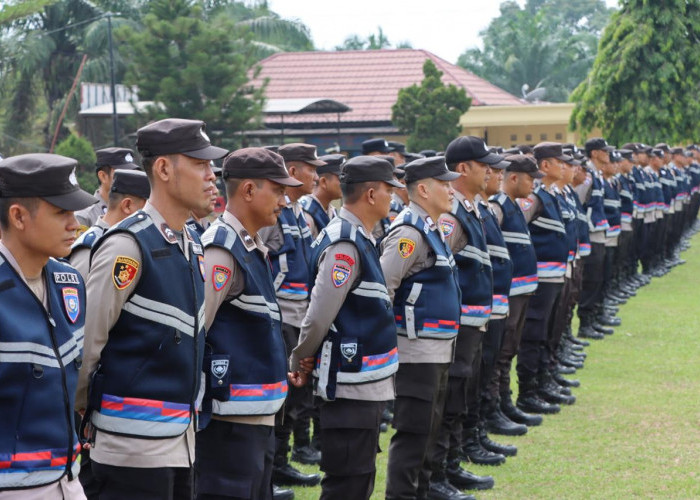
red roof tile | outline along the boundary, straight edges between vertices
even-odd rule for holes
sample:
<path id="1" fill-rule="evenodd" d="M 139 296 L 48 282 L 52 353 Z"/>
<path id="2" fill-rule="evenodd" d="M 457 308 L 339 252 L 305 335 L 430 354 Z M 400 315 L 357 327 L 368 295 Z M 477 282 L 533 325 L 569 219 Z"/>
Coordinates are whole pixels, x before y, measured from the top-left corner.
<path id="1" fill-rule="evenodd" d="M 270 99 L 307 98 L 327 98 L 336 100 L 350 106 L 352 110 L 341 115 L 341 122 L 386 122 L 391 120 L 391 106 L 395 103 L 400 89 L 422 81 L 423 77 L 422 66 L 427 58 L 431 59 L 443 74 L 443 82 L 463 87 L 472 99 L 472 106 L 495 105 L 515 105 L 522 104 L 521 100 L 487 81 L 424 50 L 400 49 L 396 50 L 343 51 L 278 53 L 260 61 L 261 70 L 257 78 L 251 81 L 253 85 L 260 86 L 265 78 L 270 79 L 265 94 Z M 285 116 L 285 123 L 337 122 L 336 114 L 324 115 L 309 115 Z M 268 123 L 279 122 L 279 116 L 269 116 L 264 120 Z"/>

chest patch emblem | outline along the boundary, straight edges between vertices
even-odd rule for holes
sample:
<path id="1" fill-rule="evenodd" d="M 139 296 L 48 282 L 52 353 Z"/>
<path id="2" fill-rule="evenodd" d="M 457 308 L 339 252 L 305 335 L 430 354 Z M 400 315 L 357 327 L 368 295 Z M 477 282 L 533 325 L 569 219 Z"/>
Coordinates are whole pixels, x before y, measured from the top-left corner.
<path id="1" fill-rule="evenodd" d="M 64 305 L 65 310 L 69 320 L 73 323 L 75 323 L 80 313 L 80 306 L 78 292 L 76 288 L 71 287 L 67 287 L 62 289 L 62 293 Z"/>
<path id="2" fill-rule="evenodd" d="M 212 360 L 211 365 L 211 371 L 213 375 L 219 379 L 222 379 L 228 370 L 229 364 L 229 359 L 220 359 L 218 360 Z"/>
<path id="3" fill-rule="evenodd" d="M 213 274 L 212 283 L 215 291 L 221 291 L 230 279 L 232 273 L 230 269 L 224 266 L 216 265 L 213 268 Z"/>
<path id="4" fill-rule="evenodd" d="M 455 225 L 452 221 L 445 219 L 444 219 L 439 222 L 440 228 L 442 232 L 445 237 L 448 237 L 453 233 Z"/>
<path id="5" fill-rule="evenodd" d="M 414 241 L 410 239 L 406 238 L 401 238 L 398 243 L 398 251 L 399 255 L 403 258 L 407 258 L 414 252 L 416 245 Z"/>
<path id="6" fill-rule="evenodd" d="M 344 285 L 348 281 L 351 274 L 351 269 L 341 264 L 336 263 L 333 267 L 331 272 L 332 276 L 332 281 L 335 287 L 338 288 Z"/>
<path id="7" fill-rule="evenodd" d="M 115 261 L 113 268 L 113 281 L 117 289 L 120 290 L 126 289 L 133 281 L 137 273 L 139 266 L 139 262 L 128 257 L 122 256 L 118 256 Z"/>
<path id="8" fill-rule="evenodd" d="M 525 212 L 529 210 L 532 206 L 532 201 L 526 198 L 518 198 L 517 200 L 518 204 L 523 212 Z"/>

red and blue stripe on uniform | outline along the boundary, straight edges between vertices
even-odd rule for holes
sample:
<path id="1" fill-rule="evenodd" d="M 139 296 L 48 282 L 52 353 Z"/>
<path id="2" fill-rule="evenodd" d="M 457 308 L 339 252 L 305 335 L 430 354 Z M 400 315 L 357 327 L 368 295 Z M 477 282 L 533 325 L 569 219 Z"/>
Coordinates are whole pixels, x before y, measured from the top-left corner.
<path id="1" fill-rule="evenodd" d="M 140 398 L 126 397 L 121 397 L 107 394 L 103 394 L 100 414 L 129 419 L 168 423 L 181 423 L 188 424 L 190 420 L 190 405 L 186 404 Z"/>
<path id="2" fill-rule="evenodd" d="M 26 473 L 47 470 L 61 470 L 65 469 L 68 459 L 65 448 L 57 448 L 31 452 L 20 452 L 12 454 L 6 453 L 0 453 L 0 474 L 5 473 Z M 74 448 L 73 455 L 70 462 L 76 460 L 81 448 L 79 443 Z"/>
<path id="3" fill-rule="evenodd" d="M 288 385 L 286 381 L 281 381 L 276 383 L 266 384 L 233 384 L 230 386 L 229 401 L 269 401 L 282 399 L 286 398 L 288 390 Z"/>

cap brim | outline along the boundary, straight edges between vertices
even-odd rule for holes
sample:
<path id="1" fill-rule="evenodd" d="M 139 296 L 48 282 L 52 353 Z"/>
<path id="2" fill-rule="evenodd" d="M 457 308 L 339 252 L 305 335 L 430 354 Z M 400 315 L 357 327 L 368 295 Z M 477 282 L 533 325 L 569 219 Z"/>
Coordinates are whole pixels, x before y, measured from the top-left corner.
<path id="1" fill-rule="evenodd" d="M 566 163 L 567 163 L 571 162 L 574 158 L 571 156 L 567 155 L 563 155 L 556 158 L 558 159 Z"/>
<path id="2" fill-rule="evenodd" d="M 327 163 L 319 159 L 314 160 L 300 159 L 298 160 L 289 160 L 292 161 L 299 161 L 305 163 L 306 163 L 315 167 L 319 167 L 327 165 Z"/>
<path id="3" fill-rule="evenodd" d="M 492 166 L 497 164 L 505 160 L 505 157 L 495 153 L 489 153 L 481 158 L 474 158 L 473 160 Z"/>
<path id="4" fill-rule="evenodd" d="M 303 185 L 303 183 L 292 177 L 276 178 L 267 177 L 267 179 L 278 184 L 290 187 L 298 187 Z"/>
<path id="5" fill-rule="evenodd" d="M 51 196 L 45 196 L 41 198 L 55 206 L 64 210 L 73 211 L 81 210 L 95 204 L 99 201 L 96 197 L 80 189 L 66 194 Z"/>
<path id="6" fill-rule="evenodd" d="M 538 170 L 538 171 L 531 172 L 527 172 L 527 174 L 533 178 L 538 179 L 544 178 L 545 174 Z"/>
<path id="7" fill-rule="evenodd" d="M 432 177 L 438 180 L 445 181 L 452 181 L 457 179 L 461 177 L 461 174 L 456 172 L 449 172 L 449 171 L 445 173 L 437 176 Z"/>
<path id="8" fill-rule="evenodd" d="M 397 188 L 405 188 L 406 186 L 398 181 L 393 179 L 391 180 L 384 180 L 381 182 L 385 182 L 385 183 Z"/>
<path id="9" fill-rule="evenodd" d="M 507 168 L 510 164 L 512 162 L 506 161 L 508 160 L 504 160 L 496 164 L 490 165 L 490 168 L 499 170 L 503 170 Z"/>
<path id="10" fill-rule="evenodd" d="M 223 169 L 220 167 L 212 166 L 212 172 L 218 177 L 222 177 L 222 175 Z"/>
<path id="11" fill-rule="evenodd" d="M 133 163 L 126 163 L 124 164 L 112 166 L 112 168 L 116 169 L 135 170 L 141 169 L 142 168 L 138 165 Z"/>
<path id="12" fill-rule="evenodd" d="M 205 160 L 214 160 L 222 158 L 228 154 L 228 151 L 222 148 L 210 145 L 210 146 L 197 150 L 184 152 L 174 153 L 172 154 L 182 154 L 193 158 Z"/>

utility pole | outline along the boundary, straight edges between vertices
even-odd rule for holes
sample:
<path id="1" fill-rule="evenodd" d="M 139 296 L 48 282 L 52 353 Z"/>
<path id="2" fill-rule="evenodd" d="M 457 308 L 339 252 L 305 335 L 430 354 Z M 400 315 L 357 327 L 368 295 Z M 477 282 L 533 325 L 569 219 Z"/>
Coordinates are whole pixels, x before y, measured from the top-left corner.
<path id="1" fill-rule="evenodd" d="M 112 110 L 113 138 L 114 147 L 119 146 L 119 138 L 118 121 L 116 97 L 115 70 L 112 31 L 112 23 L 111 21 L 112 17 L 111 13 L 107 13 L 106 15 L 108 22 L 108 36 L 110 60 L 110 72 L 111 80 L 110 84 L 111 88 Z"/>

